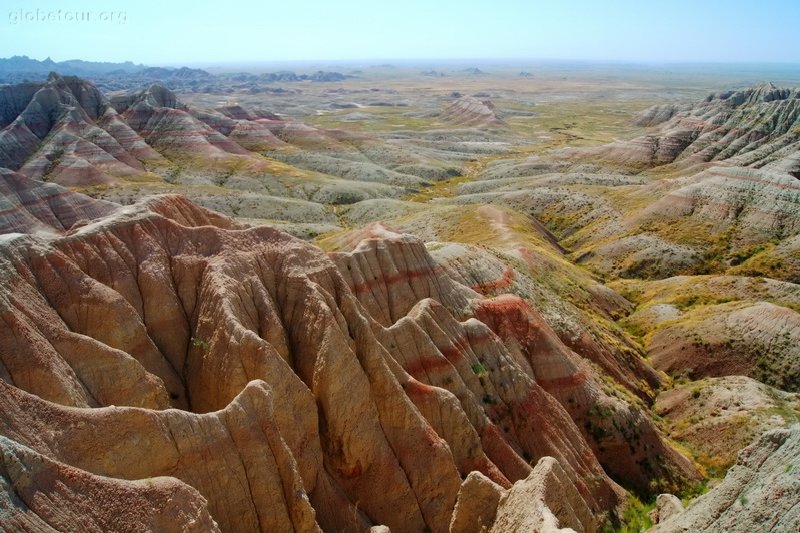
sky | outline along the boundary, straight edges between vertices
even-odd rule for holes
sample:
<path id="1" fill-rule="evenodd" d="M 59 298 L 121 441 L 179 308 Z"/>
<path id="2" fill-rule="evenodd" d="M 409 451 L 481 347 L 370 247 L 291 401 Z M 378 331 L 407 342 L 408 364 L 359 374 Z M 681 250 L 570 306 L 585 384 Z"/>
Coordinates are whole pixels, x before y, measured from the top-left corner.
<path id="1" fill-rule="evenodd" d="M 149 65 L 208 65 L 226 63 L 331 60 L 422 59 L 538 59 L 636 62 L 640 63 L 685 62 L 761 62 L 800 63 L 800 47 L 797 43 L 797 25 L 800 20 L 800 0 L 774 0 L 768 3 L 751 0 L 403 0 L 254 0 L 211 2 L 174 0 L 98 1 L 3 0 L 0 4 L 0 57 L 27 55 L 36 59 L 114 61 L 128 60 Z"/>

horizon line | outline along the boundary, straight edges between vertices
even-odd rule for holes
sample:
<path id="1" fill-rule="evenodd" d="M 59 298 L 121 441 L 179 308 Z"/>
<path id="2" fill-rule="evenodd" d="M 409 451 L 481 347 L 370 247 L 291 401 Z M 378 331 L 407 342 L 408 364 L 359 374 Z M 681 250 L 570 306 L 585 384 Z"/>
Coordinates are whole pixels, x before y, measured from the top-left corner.
<path id="1" fill-rule="evenodd" d="M 631 65 L 636 66 L 655 66 L 659 65 L 680 66 L 701 66 L 705 65 L 746 66 L 795 66 L 800 65 L 800 61 L 748 60 L 744 61 L 715 59 L 714 60 L 658 59 L 651 60 L 639 59 L 596 58 L 508 57 L 439 57 L 433 58 L 411 57 L 375 57 L 353 58 L 257 59 L 194 60 L 143 62 L 131 59 L 115 60 L 103 60 L 75 57 L 55 60 L 51 54 L 41 60 L 26 54 L 14 54 L 8 56 L 0 57 L 0 61 L 20 57 L 42 62 L 48 59 L 56 63 L 75 61 L 118 64 L 131 63 L 138 66 L 147 66 L 176 67 L 196 65 L 253 65 L 279 63 L 379 63 L 367 65 L 371 67 L 387 66 L 392 62 L 404 63 L 407 65 L 420 64 L 468 62 L 478 62 L 518 64 L 527 62 L 556 64 L 571 63 Z"/>

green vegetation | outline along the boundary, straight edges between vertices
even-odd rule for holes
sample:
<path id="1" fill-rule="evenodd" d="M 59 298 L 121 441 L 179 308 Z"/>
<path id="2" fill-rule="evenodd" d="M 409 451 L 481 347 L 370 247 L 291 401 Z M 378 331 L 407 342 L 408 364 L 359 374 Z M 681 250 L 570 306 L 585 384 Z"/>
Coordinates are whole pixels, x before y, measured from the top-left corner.
<path id="1" fill-rule="evenodd" d="M 682 503 L 685 506 L 689 505 L 690 502 L 699 496 L 707 493 L 709 489 L 708 484 L 708 478 L 706 478 L 685 490 L 680 494 Z"/>
<path id="2" fill-rule="evenodd" d="M 354 109 L 342 109 L 304 117 L 304 121 L 315 126 L 330 129 L 343 129 L 355 131 L 362 133 L 378 133 L 390 131 L 400 132 L 405 130 L 416 131 L 457 127 L 438 120 L 434 117 L 409 117 L 408 107 L 373 106 L 368 108 Z M 364 120 L 348 121 L 346 117 L 355 111 L 373 116 L 373 120 Z"/>
<path id="3" fill-rule="evenodd" d="M 698 306 L 705 305 L 717 305 L 730 302 L 735 301 L 735 298 L 727 296 L 722 296 L 708 292 L 695 292 L 679 296 L 671 302 L 682 311 L 686 311 Z"/>
<path id="4" fill-rule="evenodd" d="M 479 378 L 484 377 L 488 375 L 488 371 L 484 364 L 480 362 L 475 362 L 471 367 L 473 373 L 477 375 Z"/>
<path id="5" fill-rule="evenodd" d="M 654 525 L 651 520 L 649 514 L 655 507 L 655 499 L 646 504 L 642 503 L 636 496 L 629 494 L 627 505 L 622 517 L 620 526 L 614 530 L 618 533 L 642 533 Z"/>
<path id="6" fill-rule="evenodd" d="M 617 138 L 629 137 L 638 129 L 631 125 L 630 117 L 656 102 L 649 100 L 616 101 L 612 106 L 606 99 L 582 99 L 574 101 L 557 100 L 538 103 L 534 106 L 512 106 L 508 100 L 497 100 L 496 105 L 505 108 L 517 107 L 522 111 L 530 111 L 536 114 L 532 117 L 521 116 L 511 117 L 506 120 L 514 132 L 530 139 L 537 139 L 536 151 L 542 152 L 566 146 L 592 146 L 608 143 Z"/>
<path id="7" fill-rule="evenodd" d="M 203 350 L 208 350 L 210 346 L 208 342 L 202 339 L 194 337 L 191 337 L 191 342 L 194 347 L 200 348 Z"/>

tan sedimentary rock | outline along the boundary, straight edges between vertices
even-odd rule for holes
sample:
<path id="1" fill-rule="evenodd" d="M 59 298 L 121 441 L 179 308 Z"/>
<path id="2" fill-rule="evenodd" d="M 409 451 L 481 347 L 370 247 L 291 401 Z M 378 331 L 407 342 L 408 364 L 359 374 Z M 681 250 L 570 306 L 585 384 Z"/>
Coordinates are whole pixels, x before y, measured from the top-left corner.
<path id="1" fill-rule="evenodd" d="M 536 531 L 544 533 L 567 532 L 590 533 L 596 531 L 601 524 L 601 518 L 593 514 L 583 497 L 567 477 L 557 461 L 551 457 L 544 457 L 538 463 L 528 478 L 518 482 L 504 494 L 498 506 L 496 518 L 490 531 L 496 533 L 511 531 Z"/>
<path id="2" fill-rule="evenodd" d="M 0 531 L 19 532 L 124 532 L 137 531 L 194 532 L 200 533 L 221 531 L 208 512 L 206 500 L 192 487 L 171 477 L 159 477 L 130 481 L 95 475 L 56 461 L 3 436 L 0 436 Z"/>
<path id="3" fill-rule="evenodd" d="M 482 100 L 471 96 L 462 96 L 446 108 L 442 114 L 442 118 L 456 124 L 467 126 L 486 126 L 491 125 L 496 126 L 505 124 L 497 115 L 494 103 L 487 99 Z"/>
<path id="4" fill-rule="evenodd" d="M 690 446 L 700 462 L 714 468 L 725 468 L 734 463 L 738 452 L 751 443 L 754 437 L 772 429 L 788 426 L 800 420 L 800 395 L 779 390 L 744 376 L 727 376 L 696 381 L 662 392 L 654 405 L 655 412 L 665 420 L 672 437 Z"/>
<path id="5" fill-rule="evenodd" d="M 542 457 L 528 477 L 515 483 L 511 488 L 504 489 L 479 473 L 473 472 L 463 482 L 449 533 L 478 532 L 534 531 L 543 533 L 594 532 L 601 528 L 608 516 L 593 512 L 582 494 L 560 466 L 558 461 L 551 457 Z"/>
<path id="6" fill-rule="evenodd" d="M 303 488 L 296 463 L 275 425 L 271 394 L 263 382 L 253 382 L 223 411 L 201 415 L 174 410 L 160 411 L 118 407 L 95 409 L 68 408 L 47 402 L 4 383 L 0 384 L 3 390 L 0 425 L 3 434 L 54 460 L 97 475 L 112 478 L 133 480 L 164 476 L 177 478 L 195 488 L 208 502 L 208 509 L 223 530 L 264 531 L 292 530 L 317 531 L 314 512 Z"/>
<path id="7" fill-rule="evenodd" d="M 616 508 L 622 491 L 608 479 L 567 412 L 519 366 L 518 360 L 487 326 L 474 318 L 459 323 L 474 293 L 443 276 L 420 242 L 409 238 L 369 242 L 334 261 L 314 247 L 271 228 L 238 229 L 234 223 L 172 196 L 143 204 L 124 208 L 56 239 L 21 235 L 4 243 L 2 253 L 3 291 L 0 354 L 0 376 L 4 379 L 3 433 L 47 456 L 95 474 L 126 479 L 171 475 L 195 487 L 208 501 L 211 514 L 224 530 L 280 530 L 284 528 L 338 530 L 383 524 L 395 531 L 448 531 L 462 477 L 477 469 L 505 487 L 529 474 L 528 461 L 552 454 L 598 514 Z M 355 280 L 368 280 L 370 300 Z M 391 499 L 375 487 L 391 487 Z M 423 371 L 432 360 L 441 370 Z M 206 415 L 163 409 L 172 406 Z M 266 516 L 265 509 L 285 509 Z"/>
<path id="8" fill-rule="evenodd" d="M 627 403 L 605 397 L 584 363 L 517 297 L 486 298 L 452 279 L 416 238 L 387 233 L 364 240 L 352 252 L 327 255 L 311 245 L 268 227 L 247 228 L 178 197 L 167 196 L 120 209 L 60 236 L 18 235 L 0 246 L 0 270 L 4 280 L 0 310 L 0 377 L 3 381 L 2 433 L 57 462 L 101 476 L 130 480 L 170 475 L 194 487 L 208 502 L 208 510 L 223 530 L 363 530 L 378 523 L 397 531 L 449 531 L 462 480 L 476 471 L 504 489 L 530 476 L 532 464 L 547 456 L 557 459 L 561 482 L 574 489 L 595 518 L 615 511 L 624 494 L 597 462 L 612 468 L 611 451 L 624 446 L 622 435 L 603 443 L 582 425 L 605 415 L 590 412 L 590 406 L 613 404 L 617 411 L 608 420 L 629 423 L 641 433 L 642 453 L 666 476 L 689 478 L 693 475 Z M 642 486 L 638 466 L 613 471 Z M 375 487 L 391 487 L 391 498 Z"/>
<path id="9" fill-rule="evenodd" d="M 657 496 L 654 509 L 649 514 L 652 521 L 655 524 L 662 522 L 684 511 L 684 507 L 680 499 L 671 494 L 663 493 Z"/>
<path id="10" fill-rule="evenodd" d="M 458 499 L 450 526 L 450 533 L 467 533 L 485 531 L 493 524 L 499 503 L 505 491 L 497 484 L 478 472 L 471 472 L 462 484 L 459 492 Z"/>
<path id="11" fill-rule="evenodd" d="M 75 226 L 112 213 L 119 207 L 115 204 L 93 199 L 55 184 L 47 184 L 27 178 L 21 174 L 0 167 L 0 230 L 0 234 L 45 232 L 62 233 Z"/>

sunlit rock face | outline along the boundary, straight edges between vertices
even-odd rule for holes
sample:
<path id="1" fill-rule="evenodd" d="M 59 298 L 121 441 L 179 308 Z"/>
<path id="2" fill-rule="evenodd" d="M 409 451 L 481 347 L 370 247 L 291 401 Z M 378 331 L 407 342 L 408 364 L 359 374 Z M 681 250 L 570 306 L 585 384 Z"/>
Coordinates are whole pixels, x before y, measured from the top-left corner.
<path id="1" fill-rule="evenodd" d="M 476 472 L 504 491 L 496 515 L 514 523 L 549 520 L 548 488 L 532 509 L 516 509 L 517 481 L 541 477 L 573 502 L 575 513 L 557 518 L 592 531 L 614 513 L 625 493 L 602 468 L 597 445 L 579 424 L 584 422 L 583 402 L 604 401 L 574 354 L 519 299 L 487 299 L 449 277 L 417 239 L 388 232 L 364 240 L 350 252 L 328 255 L 313 246 L 267 226 L 249 228 L 172 195 L 123 208 L 77 195 L 41 214 L 33 209 L 10 225 L 16 232 L 0 244 L 0 274 L 3 278 L 0 331 L 0 433 L 5 437 L 3 480 L 7 487 L 33 487 L 68 475 L 76 481 L 59 485 L 59 499 L 88 507 L 105 491 L 129 495 L 120 511 L 133 523 L 156 528 L 146 513 L 147 503 L 169 492 L 179 522 L 167 525 L 226 530 L 360 530 L 383 523 L 395 531 L 449 531 L 463 479 Z M 647 441 L 664 455 L 657 467 L 677 481 L 696 475 L 655 435 Z M 18 520 L 48 521 L 55 508 L 20 491 L 29 512 Z M 631 406 L 615 402 L 623 418 L 648 430 Z M 31 463 L 50 465 L 45 477 L 33 469 L 22 478 L 17 465 Z M 33 197 L 44 196 L 56 186 L 27 181 Z M 101 529 L 108 515 L 87 511 L 86 523 Z M 51 231 L 30 234 L 30 218 L 49 225 Z M 565 408 L 565 390 L 582 399 L 576 409 Z M 67 215 L 83 222 L 66 224 Z"/>
<path id="2" fill-rule="evenodd" d="M 788 429 L 777 429 L 765 433 L 752 444 L 740 452 L 737 463 L 733 466 L 720 484 L 693 502 L 685 511 L 675 514 L 651 530 L 656 533 L 687 531 L 720 530 L 737 532 L 754 531 L 794 531 L 800 523 L 800 511 L 797 504 L 797 487 L 800 482 L 800 426 L 796 425 Z"/>
<path id="3" fill-rule="evenodd" d="M 184 105 L 170 90 L 159 84 L 153 84 L 144 89 L 107 97 L 88 81 L 53 73 L 46 82 L 11 85 L 0 88 L 0 165 L 34 179 L 42 179 L 69 186 L 112 185 L 122 180 L 151 179 L 155 176 L 146 169 L 163 167 L 176 158 L 200 168 L 224 164 L 234 164 L 260 168 L 266 164 L 256 152 L 286 145 L 272 131 L 283 124 L 276 116 L 230 106 L 217 110 L 200 110 Z"/>

